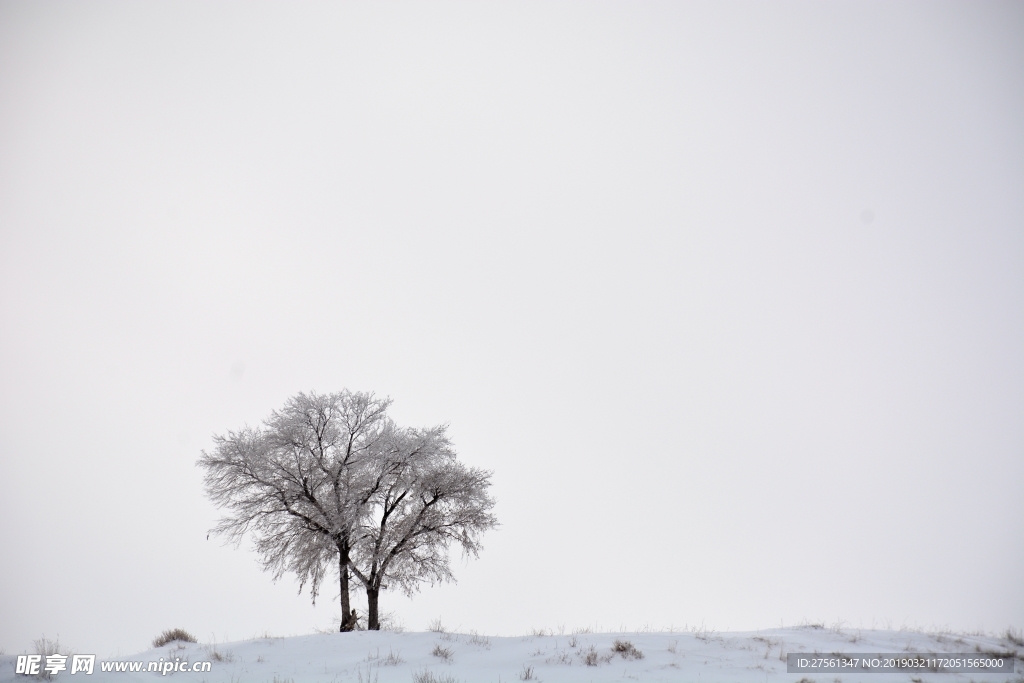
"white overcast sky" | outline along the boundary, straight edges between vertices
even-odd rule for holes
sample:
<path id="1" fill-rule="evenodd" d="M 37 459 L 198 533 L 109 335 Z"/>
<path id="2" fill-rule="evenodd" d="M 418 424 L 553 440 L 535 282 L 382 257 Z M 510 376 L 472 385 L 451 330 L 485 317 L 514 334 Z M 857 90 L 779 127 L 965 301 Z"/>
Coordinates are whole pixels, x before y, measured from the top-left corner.
<path id="1" fill-rule="evenodd" d="M 417 631 L 439 616 L 447 626 L 505 635 L 556 626 L 764 628 L 812 620 L 866 627 L 935 626 L 996 631 L 1024 620 L 1024 4 L 980 2 L 107 3 L 3 1 L 0 12 L 0 649 L 22 653 L 43 633 L 83 652 L 128 654 L 172 626 L 220 640 L 330 628 L 337 594 L 328 589 L 314 609 L 290 579 L 273 584 L 250 551 L 205 538 L 218 513 L 204 498 L 196 460 L 214 434 L 257 423 L 299 391 L 367 390 L 394 398 L 393 418 L 410 427 L 446 423 L 464 462 L 493 470 L 500 529 L 488 534 L 479 560 L 455 563 L 459 582 L 406 598 L 385 593 L 381 607 Z"/>

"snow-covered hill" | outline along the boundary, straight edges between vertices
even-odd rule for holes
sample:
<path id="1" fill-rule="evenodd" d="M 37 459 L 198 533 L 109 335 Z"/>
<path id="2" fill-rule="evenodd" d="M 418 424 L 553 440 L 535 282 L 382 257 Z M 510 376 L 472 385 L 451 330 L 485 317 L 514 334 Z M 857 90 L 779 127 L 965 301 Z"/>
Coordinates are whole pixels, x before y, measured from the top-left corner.
<path id="1" fill-rule="evenodd" d="M 450 683 L 491 683 L 533 680 L 551 683 L 631 681 L 818 681 L 868 681 L 875 683 L 922 681 L 1024 681 L 1024 650 L 1015 639 L 960 634 L 800 627 L 752 632 L 697 632 L 589 633 L 496 637 L 449 633 L 362 632 L 256 639 L 215 645 L 175 643 L 116 661 L 130 662 L 175 662 L 193 664 L 210 661 L 209 672 L 178 671 L 166 675 L 174 681 L 241 683 Z M 1013 674 L 907 673 L 854 673 L 800 674 L 786 672 L 785 653 L 1005 653 L 1016 659 Z M 71 673 L 71 663 L 54 680 L 120 682 L 167 680 L 161 673 L 101 671 L 102 665 L 115 661 L 97 658 L 93 674 Z M 15 675 L 16 655 L 0 656 L 0 682 L 42 680 Z"/>

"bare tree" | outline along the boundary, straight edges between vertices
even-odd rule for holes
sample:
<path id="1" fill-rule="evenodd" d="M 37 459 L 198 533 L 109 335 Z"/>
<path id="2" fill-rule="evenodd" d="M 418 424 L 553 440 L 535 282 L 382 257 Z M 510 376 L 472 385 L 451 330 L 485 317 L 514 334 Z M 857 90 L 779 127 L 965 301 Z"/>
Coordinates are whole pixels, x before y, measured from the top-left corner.
<path id="1" fill-rule="evenodd" d="M 425 430 L 393 430 L 383 439 L 377 462 L 369 521 L 362 529 L 352 552 L 352 571 L 366 589 L 368 606 L 367 629 L 379 630 L 379 596 L 381 589 L 388 585 L 396 586 L 410 595 L 425 581 L 431 583 L 453 580 L 448 551 L 451 543 L 459 544 L 465 555 L 476 556 L 481 548 L 480 538 L 483 532 L 498 525 L 491 511 L 495 503 L 488 495 L 491 472 L 467 467 L 458 462 L 444 426 Z"/>
<path id="2" fill-rule="evenodd" d="M 256 429 L 249 428 L 215 437 L 212 453 L 203 452 L 198 464 L 206 470 L 204 481 L 207 494 L 214 503 L 228 512 L 212 531 L 238 543 L 250 531 L 264 569 L 273 572 L 275 580 L 287 572 L 297 574 L 301 590 L 308 583 L 314 603 L 330 566 L 338 569 L 343 631 L 354 627 L 349 594 L 349 565 L 357 531 L 365 527 L 372 500 L 381 484 L 379 463 L 383 446 L 394 442 L 388 435 L 396 430 L 385 414 L 391 401 L 368 394 L 345 391 L 333 394 L 298 394 Z"/>

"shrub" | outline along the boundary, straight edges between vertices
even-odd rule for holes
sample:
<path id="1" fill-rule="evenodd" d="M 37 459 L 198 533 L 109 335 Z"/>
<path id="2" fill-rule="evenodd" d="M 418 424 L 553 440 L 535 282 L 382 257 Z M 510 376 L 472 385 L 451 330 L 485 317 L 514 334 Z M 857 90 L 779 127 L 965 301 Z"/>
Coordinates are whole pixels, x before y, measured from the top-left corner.
<path id="1" fill-rule="evenodd" d="M 612 651 L 626 659 L 644 659 L 644 654 L 640 651 L 629 641 L 617 640 L 613 643 Z"/>
<path id="2" fill-rule="evenodd" d="M 177 627 L 176 629 L 166 630 L 153 640 L 153 647 L 156 648 L 162 647 L 172 642 L 177 641 L 192 643 L 197 643 L 197 639 L 188 632 Z"/>

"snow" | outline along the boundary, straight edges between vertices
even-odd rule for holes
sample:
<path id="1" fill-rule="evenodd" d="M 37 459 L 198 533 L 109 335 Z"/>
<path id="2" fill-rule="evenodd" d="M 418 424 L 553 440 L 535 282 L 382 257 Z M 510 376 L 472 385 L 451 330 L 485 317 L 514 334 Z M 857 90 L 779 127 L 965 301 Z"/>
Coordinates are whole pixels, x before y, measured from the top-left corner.
<path id="1" fill-rule="evenodd" d="M 175 643 L 117 660 L 134 661 L 213 661 L 210 673 L 179 672 L 168 674 L 175 682 L 275 683 L 411 683 L 422 680 L 491 683 L 533 680 L 549 682 L 674 681 L 717 681 L 746 682 L 815 680 L 819 683 L 841 681 L 899 682 L 1024 681 L 1024 647 L 996 636 L 803 626 L 750 632 L 711 632 L 569 633 L 515 637 L 488 637 L 462 633 L 349 632 L 278 638 L 260 638 L 214 645 Z M 837 674 L 786 674 L 785 652 L 825 653 L 912 652 L 949 653 L 1000 652 L 1016 656 L 1016 674 L 905 673 Z M 98 656 L 94 675 L 60 673 L 55 679 L 68 682 L 111 681 L 127 683 L 164 679 L 159 673 L 102 673 Z M 0 656 L 0 682 L 42 680 L 14 675 L 16 655 Z M 612 651 L 615 641 L 628 641 L 643 654 L 642 658 L 627 658 Z M 584 662 L 590 652 L 596 666 Z"/>

